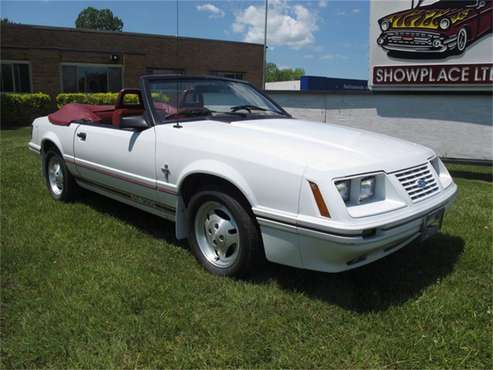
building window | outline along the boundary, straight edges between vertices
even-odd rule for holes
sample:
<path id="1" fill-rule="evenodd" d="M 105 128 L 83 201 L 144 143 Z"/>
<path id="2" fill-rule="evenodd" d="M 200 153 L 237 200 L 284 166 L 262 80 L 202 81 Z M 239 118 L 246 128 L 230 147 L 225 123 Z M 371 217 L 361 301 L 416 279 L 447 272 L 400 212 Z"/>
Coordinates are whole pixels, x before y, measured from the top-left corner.
<path id="1" fill-rule="evenodd" d="M 70 93 L 77 92 L 89 93 L 104 92 L 116 92 L 122 89 L 122 67 L 113 65 L 100 65 L 78 64 L 64 64 L 61 68 L 62 91 Z"/>
<path id="2" fill-rule="evenodd" d="M 146 70 L 148 74 L 154 74 L 173 75 L 184 75 L 185 71 L 183 69 L 163 68 L 152 68 L 150 67 L 146 69 Z"/>
<path id="3" fill-rule="evenodd" d="M 246 74 L 242 72 L 238 72 L 216 71 L 211 71 L 211 75 L 216 76 L 234 79 L 243 80 L 244 80 L 244 75 Z"/>
<path id="4" fill-rule="evenodd" d="M 1 84 L 1 92 L 15 92 L 22 93 L 31 92 L 31 80 L 30 67 L 29 62 L 16 62 L 2 61 L 1 66 L 1 72 L 0 76 Z"/>

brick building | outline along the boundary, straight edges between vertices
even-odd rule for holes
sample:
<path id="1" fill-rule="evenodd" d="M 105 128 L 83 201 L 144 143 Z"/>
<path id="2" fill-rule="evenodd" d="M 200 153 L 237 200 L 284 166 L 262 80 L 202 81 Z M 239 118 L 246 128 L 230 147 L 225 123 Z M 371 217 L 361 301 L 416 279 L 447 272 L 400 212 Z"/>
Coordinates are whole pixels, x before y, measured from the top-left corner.
<path id="1" fill-rule="evenodd" d="M 1 24 L 1 90 L 21 92 L 45 92 L 53 96 L 61 92 L 96 92 L 117 91 L 123 87 L 137 87 L 139 75 L 155 73 L 169 73 L 208 75 L 217 75 L 248 80 L 260 88 L 262 79 L 262 61 L 263 49 L 262 45 L 237 42 L 209 40 L 193 38 L 119 32 L 111 32 L 28 25 Z"/>

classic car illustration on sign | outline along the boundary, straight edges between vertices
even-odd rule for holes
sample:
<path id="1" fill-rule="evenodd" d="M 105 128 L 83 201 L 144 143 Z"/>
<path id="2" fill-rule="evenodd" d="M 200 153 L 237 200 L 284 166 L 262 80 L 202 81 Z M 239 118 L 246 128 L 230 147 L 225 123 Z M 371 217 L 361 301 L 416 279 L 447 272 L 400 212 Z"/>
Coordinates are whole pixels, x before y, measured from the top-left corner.
<path id="1" fill-rule="evenodd" d="M 387 15 L 379 19 L 378 23 L 382 32 L 377 39 L 377 44 L 395 56 L 402 55 L 406 58 L 423 58 L 429 53 L 446 55 L 463 53 L 470 44 L 492 32 L 493 24 L 493 0 L 437 0 L 425 6 L 425 1 L 419 0 L 415 7 Z"/>
<path id="2" fill-rule="evenodd" d="M 457 188 L 444 165 L 432 150 L 419 145 L 382 135 L 336 125 L 296 120 L 272 100 L 247 82 L 215 77 L 171 76 L 142 76 L 140 89 L 122 90 L 115 106 L 68 104 L 53 114 L 35 119 L 29 148 L 42 156 L 41 165 L 48 191 L 55 200 L 70 201 L 81 187 L 96 192 L 175 222 L 177 239 L 188 238 L 192 253 L 209 272 L 225 276 L 239 276 L 255 271 L 256 264 L 263 259 L 291 266 L 328 272 L 337 272 L 361 266 L 383 257 L 418 239 L 425 239 L 439 231 L 446 210 L 453 202 Z M 136 95 L 135 104 L 126 97 L 131 94 Z"/>

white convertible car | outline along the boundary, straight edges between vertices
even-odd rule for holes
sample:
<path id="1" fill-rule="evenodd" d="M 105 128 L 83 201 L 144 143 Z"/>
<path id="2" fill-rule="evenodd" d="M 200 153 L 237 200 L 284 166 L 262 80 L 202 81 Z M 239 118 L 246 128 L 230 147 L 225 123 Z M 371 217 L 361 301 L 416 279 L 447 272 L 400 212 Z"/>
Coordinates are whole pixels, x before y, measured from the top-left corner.
<path id="1" fill-rule="evenodd" d="M 420 145 L 374 133 L 330 124 L 303 121 L 294 119 L 272 100 L 247 82 L 210 77 L 160 76 L 154 75 L 141 78 L 141 89 L 122 89 L 115 106 L 68 104 L 52 115 L 35 119 L 29 148 L 42 156 L 42 169 L 49 192 L 55 200 L 71 200 L 79 187 L 94 191 L 175 222 L 177 239 L 188 238 L 193 253 L 201 264 L 212 273 L 229 276 L 243 275 L 254 270 L 256 263 L 264 258 L 270 261 L 295 267 L 330 272 L 337 272 L 361 266 L 394 252 L 414 240 L 427 238 L 439 230 L 444 214 L 456 195 L 457 187 L 443 164 L 433 151 Z"/>

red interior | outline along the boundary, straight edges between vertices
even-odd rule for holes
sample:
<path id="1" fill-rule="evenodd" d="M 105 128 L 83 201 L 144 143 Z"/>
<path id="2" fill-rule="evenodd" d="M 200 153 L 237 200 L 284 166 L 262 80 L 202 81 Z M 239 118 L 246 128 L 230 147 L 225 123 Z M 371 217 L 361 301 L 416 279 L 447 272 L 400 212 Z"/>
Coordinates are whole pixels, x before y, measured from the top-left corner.
<path id="1" fill-rule="evenodd" d="M 141 93 L 139 89 L 122 89 L 117 98 L 115 105 L 99 105 L 71 103 L 65 105 L 57 111 L 49 115 L 48 118 L 51 123 L 57 125 L 68 126 L 72 122 L 83 121 L 87 121 L 92 123 L 109 124 L 119 129 L 123 117 L 135 115 L 142 115 L 145 111 Z M 173 106 L 162 102 L 155 102 L 154 104 L 157 111 L 163 112 L 165 114 L 177 113 L 177 109 Z M 126 103 L 124 97 L 128 94 L 138 96 L 138 103 L 134 103 L 130 104 Z"/>
<path id="2" fill-rule="evenodd" d="M 70 103 L 65 105 L 57 111 L 48 116 L 50 122 L 56 125 L 61 125 L 66 126 L 75 121 L 89 121 L 95 123 L 106 123 L 111 124 L 113 114 L 115 109 L 113 105 L 95 105 L 74 103 Z"/>
<path id="3" fill-rule="evenodd" d="M 142 97 L 141 93 L 139 89 L 122 89 L 117 98 L 112 116 L 112 125 L 118 128 L 120 127 L 121 119 L 122 117 L 134 115 L 141 115 L 144 113 L 144 109 Z M 124 99 L 126 94 L 131 95 L 138 95 L 138 104 L 126 104 Z"/>
<path id="4" fill-rule="evenodd" d="M 131 109 L 125 108 L 121 108 L 119 109 L 115 109 L 112 115 L 112 119 L 111 121 L 112 125 L 116 127 L 120 127 L 121 119 L 122 117 L 136 115 L 142 115 L 144 111 L 144 109 L 136 108 Z"/>
<path id="5" fill-rule="evenodd" d="M 88 104 L 70 103 L 65 105 L 57 111 L 49 115 L 48 118 L 52 124 L 67 126 L 72 122 L 81 121 L 88 121 L 92 123 L 110 124 L 116 127 L 120 127 L 122 117 L 133 115 L 142 115 L 144 111 L 140 90 L 136 89 L 122 89 L 117 98 L 115 105 L 96 105 Z M 138 103 L 127 104 L 123 101 L 126 94 L 138 95 Z"/>

